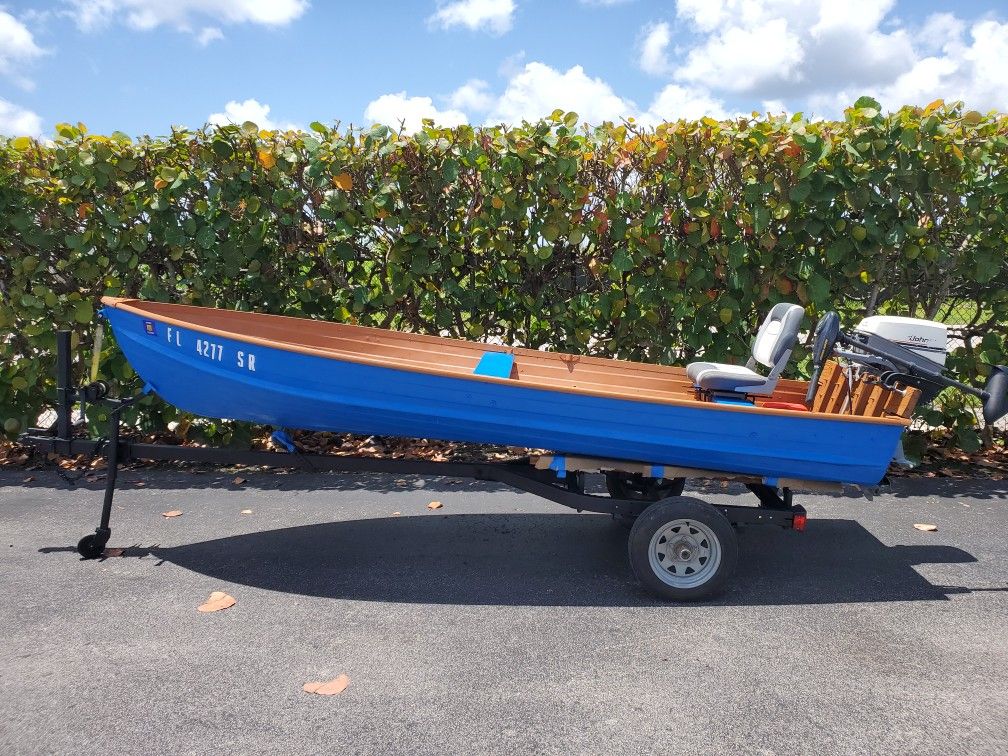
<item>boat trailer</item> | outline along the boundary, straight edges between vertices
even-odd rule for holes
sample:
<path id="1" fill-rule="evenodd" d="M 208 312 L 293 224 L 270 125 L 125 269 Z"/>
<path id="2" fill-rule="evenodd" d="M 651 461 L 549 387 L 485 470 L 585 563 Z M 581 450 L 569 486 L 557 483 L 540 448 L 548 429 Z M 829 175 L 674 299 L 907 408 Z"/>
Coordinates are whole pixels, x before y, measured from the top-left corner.
<path id="1" fill-rule="evenodd" d="M 120 437 L 122 411 L 150 392 L 146 391 L 125 399 L 110 398 L 108 384 L 98 380 L 79 386 L 73 383 L 70 331 L 58 331 L 57 340 L 55 421 L 49 429 L 30 428 L 18 441 L 44 454 L 104 456 L 107 466 L 103 503 L 97 529 L 80 540 L 76 549 L 85 560 L 101 557 L 111 536 L 110 519 L 120 465 L 135 460 L 226 466 L 257 466 L 323 472 L 440 476 L 498 482 L 582 512 L 603 513 L 630 527 L 629 556 L 635 574 L 649 591 L 664 599 L 691 600 L 706 598 L 720 590 L 735 567 L 738 552 L 736 531 L 739 526 L 762 524 L 803 531 L 806 521 L 806 509 L 793 503 L 793 489 L 840 491 L 841 486 L 810 481 L 775 479 L 719 471 L 590 458 L 560 454 L 539 455 L 501 462 L 463 462 L 306 454 L 289 445 L 285 452 L 141 443 Z M 739 481 L 758 497 L 758 505 L 714 505 L 690 496 L 681 496 L 686 478 Z M 109 410 L 108 437 L 98 440 L 74 436 L 73 410 L 77 403 L 103 406 Z M 591 471 L 605 474 L 609 496 L 585 492 L 585 475 Z"/>

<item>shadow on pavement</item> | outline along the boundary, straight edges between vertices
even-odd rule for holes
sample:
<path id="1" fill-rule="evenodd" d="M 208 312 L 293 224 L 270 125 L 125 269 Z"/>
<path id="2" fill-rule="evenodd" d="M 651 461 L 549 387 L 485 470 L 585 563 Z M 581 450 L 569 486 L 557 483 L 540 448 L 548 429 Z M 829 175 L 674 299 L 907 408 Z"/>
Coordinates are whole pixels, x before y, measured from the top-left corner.
<path id="1" fill-rule="evenodd" d="M 989 479 L 959 479 L 899 478 L 894 480 L 891 487 L 883 489 L 883 493 L 902 498 L 922 496 L 932 496 L 942 498 L 1003 499 L 1008 499 L 1008 481 Z"/>
<path id="2" fill-rule="evenodd" d="M 343 521 L 239 535 L 171 548 L 129 548 L 127 556 L 152 556 L 223 581 L 276 591 L 327 598 L 391 602 L 479 605 L 635 606 L 657 604 L 634 581 L 626 559 L 626 531 L 603 515 L 515 514 L 428 515 Z M 740 564 L 727 592 L 710 603 L 717 605 L 774 605 L 926 600 L 943 600 L 968 588 L 932 585 L 912 567 L 927 563 L 975 563 L 971 554 L 951 546 L 886 546 L 855 521 L 841 519 L 811 520 L 805 533 L 753 527 L 740 533 Z"/>

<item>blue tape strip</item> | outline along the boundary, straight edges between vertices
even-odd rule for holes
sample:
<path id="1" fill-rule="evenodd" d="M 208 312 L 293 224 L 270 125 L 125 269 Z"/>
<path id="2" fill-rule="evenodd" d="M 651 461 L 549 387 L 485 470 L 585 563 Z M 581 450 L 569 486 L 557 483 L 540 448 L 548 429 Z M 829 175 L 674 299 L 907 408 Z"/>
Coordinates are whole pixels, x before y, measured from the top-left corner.
<path id="1" fill-rule="evenodd" d="M 713 399 L 713 403 L 729 405 L 748 406 L 753 406 L 753 402 L 745 399 L 728 397 L 715 396 Z"/>
<path id="2" fill-rule="evenodd" d="M 270 438 L 276 445 L 284 448 L 289 453 L 297 453 L 297 449 L 293 441 L 293 440 L 287 432 L 282 430 L 277 430 L 272 433 Z"/>
<path id="3" fill-rule="evenodd" d="M 664 470 L 662 465 L 651 465 L 651 477 L 658 478 L 664 477 Z"/>
<path id="4" fill-rule="evenodd" d="M 152 383 L 146 382 L 143 387 L 141 393 L 145 395 L 157 392 L 155 387 Z"/>
<path id="5" fill-rule="evenodd" d="M 548 468 L 556 472 L 556 477 L 563 480 L 566 476 L 566 460 L 564 455 L 554 455 Z"/>
<path id="6" fill-rule="evenodd" d="M 779 478 L 775 477 L 763 477 L 763 483 L 768 486 L 776 488 L 779 482 Z"/>

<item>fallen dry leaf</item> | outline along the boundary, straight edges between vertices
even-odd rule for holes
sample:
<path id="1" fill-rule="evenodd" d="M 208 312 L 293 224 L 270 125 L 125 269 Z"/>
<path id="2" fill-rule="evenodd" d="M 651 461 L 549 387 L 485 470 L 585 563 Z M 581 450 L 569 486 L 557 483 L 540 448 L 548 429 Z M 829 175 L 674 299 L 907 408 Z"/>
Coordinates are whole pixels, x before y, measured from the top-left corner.
<path id="1" fill-rule="evenodd" d="M 933 524 L 923 523 L 915 523 L 913 527 L 921 531 L 930 532 L 934 532 L 938 530 L 937 526 Z"/>
<path id="2" fill-rule="evenodd" d="M 427 506 L 428 509 L 437 509 L 442 508 L 443 504 L 439 501 L 431 501 Z"/>
<path id="3" fill-rule="evenodd" d="M 134 481 L 133 484 L 138 487 L 143 487 L 147 484 L 143 481 Z"/>
<path id="4" fill-rule="evenodd" d="M 401 514 L 401 512 L 400 511 L 396 511 L 391 514 L 394 516 L 400 516 Z"/>
<path id="5" fill-rule="evenodd" d="M 162 516 L 166 518 L 172 518 L 180 516 L 184 513 L 180 510 L 173 510 L 167 511 L 162 513 Z"/>
<path id="6" fill-rule="evenodd" d="M 120 557 L 124 556 L 125 549 L 116 547 L 107 547 L 103 552 L 103 556 L 107 558 Z"/>
<path id="7" fill-rule="evenodd" d="M 395 485 L 399 487 L 405 487 L 407 484 L 406 480 L 402 479 L 398 479 L 395 481 Z"/>
<path id="8" fill-rule="evenodd" d="M 316 681 L 305 683 L 303 686 L 303 690 L 308 693 L 313 693 L 319 695 L 336 695 L 341 693 L 346 689 L 350 682 L 350 678 L 345 674 L 341 674 L 332 680 L 326 682 Z"/>
<path id="9" fill-rule="evenodd" d="M 246 479 L 242 477 L 235 477 L 232 481 L 234 485 L 238 486 L 242 486 L 246 483 Z"/>
<path id="10" fill-rule="evenodd" d="M 245 509 L 240 511 L 240 513 L 244 515 L 252 514 L 252 510 L 250 509 Z"/>
<path id="11" fill-rule="evenodd" d="M 24 478 L 22 482 L 25 483 L 29 483 L 34 481 L 35 480 L 34 476 L 28 476 Z"/>
<path id="12" fill-rule="evenodd" d="M 210 595 L 207 601 L 198 607 L 198 611 L 203 612 L 216 612 L 230 607 L 235 605 L 236 601 L 233 597 L 226 593 L 221 591 L 213 591 Z"/>

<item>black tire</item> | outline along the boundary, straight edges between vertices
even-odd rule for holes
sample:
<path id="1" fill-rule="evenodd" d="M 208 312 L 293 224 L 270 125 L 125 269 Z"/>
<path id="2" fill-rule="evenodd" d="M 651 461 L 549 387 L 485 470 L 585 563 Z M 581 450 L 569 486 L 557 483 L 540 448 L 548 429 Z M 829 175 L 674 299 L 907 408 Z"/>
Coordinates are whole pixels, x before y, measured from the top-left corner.
<path id="1" fill-rule="evenodd" d="M 636 501 L 659 501 L 666 498 L 680 496 L 683 492 L 686 478 L 660 479 L 646 477 L 639 474 L 629 474 L 616 471 L 610 471 L 605 474 L 606 488 L 611 498 L 624 499 Z M 613 514 L 613 520 L 619 525 L 627 529 L 631 529 L 638 516 L 632 515 Z"/>
<path id="2" fill-rule="evenodd" d="M 738 556 L 737 536 L 728 519 L 712 505 L 693 497 L 674 497 L 652 504 L 639 516 L 631 529 L 628 540 L 629 560 L 635 576 L 648 591 L 661 599 L 677 601 L 694 601 L 708 598 L 720 592 L 736 567 Z M 665 544 L 677 548 L 682 545 L 681 557 L 660 549 Z M 655 549 L 652 561 L 652 540 Z"/>
<path id="3" fill-rule="evenodd" d="M 107 541 L 101 539 L 95 534 L 91 534 L 84 537 L 78 542 L 77 549 L 78 553 L 85 559 L 94 559 L 100 557 L 104 551 Z"/>
<path id="4" fill-rule="evenodd" d="M 685 478 L 665 479 L 659 479 L 647 477 L 636 474 L 632 475 L 615 471 L 605 473 L 606 487 L 611 498 L 625 499 L 637 501 L 659 501 L 666 498 L 680 496 L 684 490 Z"/>

